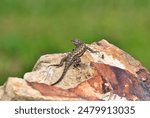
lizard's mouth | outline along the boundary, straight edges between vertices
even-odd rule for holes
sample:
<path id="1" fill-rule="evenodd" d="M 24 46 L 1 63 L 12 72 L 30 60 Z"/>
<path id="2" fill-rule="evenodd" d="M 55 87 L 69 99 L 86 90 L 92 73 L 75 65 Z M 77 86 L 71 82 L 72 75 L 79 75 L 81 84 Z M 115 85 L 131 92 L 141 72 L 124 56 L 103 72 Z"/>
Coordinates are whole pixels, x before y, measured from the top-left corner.
<path id="1" fill-rule="evenodd" d="M 82 44 L 82 42 L 76 38 L 74 39 L 72 39 L 71 42 L 76 45 Z"/>

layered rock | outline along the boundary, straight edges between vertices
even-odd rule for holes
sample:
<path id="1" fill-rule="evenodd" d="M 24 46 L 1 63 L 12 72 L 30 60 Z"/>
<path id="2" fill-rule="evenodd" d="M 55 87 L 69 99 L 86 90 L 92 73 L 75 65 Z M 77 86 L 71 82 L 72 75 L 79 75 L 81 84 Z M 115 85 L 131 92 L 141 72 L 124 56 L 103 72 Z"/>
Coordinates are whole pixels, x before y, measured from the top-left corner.
<path id="1" fill-rule="evenodd" d="M 136 60 L 131 56 L 122 50 L 115 46 L 109 43 L 105 40 L 100 40 L 102 41 L 91 43 L 93 44 L 87 45 L 98 53 L 92 53 L 88 51 L 81 57 L 81 61 L 80 65 L 76 68 L 72 66 L 70 67 L 62 81 L 54 86 L 51 86 L 51 84 L 58 80 L 62 73 L 64 66 L 60 67 L 50 66 L 52 64 L 58 64 L 62 58 L 66 55 L 66 53 L 62 54 L 48 54 L 40 57 L 40 58 L 35 65 L 32 72 L 25 73 L 24 77 L 23 79 L 10 77 L 4 85 L 0 87 L 0 99 L 3 100 L 150 100 L 150 75 L 146 68 L 141 65 L 139 61 Z"/>

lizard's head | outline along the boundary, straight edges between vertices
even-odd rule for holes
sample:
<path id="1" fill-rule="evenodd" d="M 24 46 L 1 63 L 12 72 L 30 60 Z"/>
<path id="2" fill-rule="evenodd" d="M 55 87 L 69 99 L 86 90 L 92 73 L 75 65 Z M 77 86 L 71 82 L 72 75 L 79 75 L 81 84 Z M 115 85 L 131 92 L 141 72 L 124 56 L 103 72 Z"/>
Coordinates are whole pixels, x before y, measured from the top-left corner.
<path id="1" fill-rule="evenodd" d="M 73 39 L 71 40 L 74 45 L 79 45 L 83 44 L 80 40 L 76 39 Z"/>

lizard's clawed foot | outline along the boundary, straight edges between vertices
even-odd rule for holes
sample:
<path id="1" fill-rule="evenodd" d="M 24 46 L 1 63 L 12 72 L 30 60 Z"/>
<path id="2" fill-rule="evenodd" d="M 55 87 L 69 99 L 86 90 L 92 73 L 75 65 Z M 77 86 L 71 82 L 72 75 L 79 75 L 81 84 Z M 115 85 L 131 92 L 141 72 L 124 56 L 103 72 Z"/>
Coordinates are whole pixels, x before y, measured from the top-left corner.
<path id="1" fill-rule="evenodd" d="M 81 64 L 77 63 L 79 64 L 74 64 L 73 67 L 73 69 L 78 69 L 78 71 L 80 66 L 81 68 Z"/>
<path id="2" fill-rule="evenodd" d="M 51 66 L 61 67 L 63 65 L 57 64 L 52 64 L 50 66 L 49 64 L 49 68 Z"/>
<path id="3" fill-rule="evenodd" d="M 93 51 L 93 53 L 99 53 L 99 51 Z"/>

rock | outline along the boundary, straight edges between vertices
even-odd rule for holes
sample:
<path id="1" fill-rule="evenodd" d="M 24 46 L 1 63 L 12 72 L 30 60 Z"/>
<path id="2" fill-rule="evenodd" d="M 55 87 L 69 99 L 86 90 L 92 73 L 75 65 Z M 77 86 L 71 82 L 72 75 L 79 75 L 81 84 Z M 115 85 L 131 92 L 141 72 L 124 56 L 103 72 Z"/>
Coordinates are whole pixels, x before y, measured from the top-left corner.
<path id="1" fill-rule="evenodd" d="M 62 54 L 48 54 L 40 57 L 40 58 L 35 65 L 32 71 L 25 74 L 23 79 L 11 77 L 4 85 L 0 87 L 0 100 L 150 100 L 150 75 L 147 69 L 142 66 L 139 61 L 136 60 L 131 56 L 125 52 L 113 45 L 109 43 L 105 39 L 100 41 L 87 45 L 98 53 L 92 53 L 87 50 L 81 58 L 81 64 L 76 69 L 72 66 L 70 67 L 62 81 L 54 86 L 49 86 L 53 83 L 61 76 L 64 66 L 60 67 L 50 66 L 52 64 L 58 64 L 62 58 L 66 55 L 66 53 Z"/>
<path id="2" fill-rule="evenodd" d="M 0 99 L 3 100 L 84 100 L 81 98 L 77 97 L 77 95 L 71 92 L 66 91 L 62 89 L 54 87 L 51 87 L 45 84 L 34 84 L 27 82 L 24 80 L 20 78 L 11 78 L 11 76 L 8 80 L 6 86 L 5 84 L 3 89 L 0 90 L 4 90 L 2 95 Z M 43 88 L 40 88 L 38 92 L 38 85 Z M 35 89 L 34 90 L 34 85 L 37 88 Z M 44 94 L 42 91 L 40 90 L 44 90 Z M 51 90 L 52 91 L 47 91 L 47 90 Z M 55 92 L 56 91 L 58 92 Z"/>

